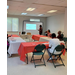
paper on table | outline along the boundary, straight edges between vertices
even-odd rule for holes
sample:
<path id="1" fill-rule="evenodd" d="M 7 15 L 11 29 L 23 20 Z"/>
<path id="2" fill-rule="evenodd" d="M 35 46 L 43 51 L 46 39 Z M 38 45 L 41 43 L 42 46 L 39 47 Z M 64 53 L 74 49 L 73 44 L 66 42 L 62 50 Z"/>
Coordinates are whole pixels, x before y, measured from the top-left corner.
<path id="1" fill-rule="evenodd" d="M 48 43 L 42 43 L 45 44 L 50 44 Z"/>
<path id="2" fill-rule="evenodd" d="M 12 41 L 16 41 L 17 40 L 12 37 L 8 38 Z"/>
<path id="3" fill-rule="evenodd" d="M 35 45 L 37 44 L 33 44 L 31 45 Z"/>
<path id="4" fill-rule="evenodd" d="M 16 39 L 11 39 L 11 41 L 16 41 Z"/>

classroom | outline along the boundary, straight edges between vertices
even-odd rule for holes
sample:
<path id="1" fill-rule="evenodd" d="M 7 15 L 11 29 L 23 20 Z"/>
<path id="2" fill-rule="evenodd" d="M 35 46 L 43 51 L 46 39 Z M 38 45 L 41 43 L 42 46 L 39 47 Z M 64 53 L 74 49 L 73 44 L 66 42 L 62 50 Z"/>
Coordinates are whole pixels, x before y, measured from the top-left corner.
<path id="1" fill-rule="evenodd" d="M 67 0 L 7 0 L 7 75 L 42 75 L 67 75 Z"/>

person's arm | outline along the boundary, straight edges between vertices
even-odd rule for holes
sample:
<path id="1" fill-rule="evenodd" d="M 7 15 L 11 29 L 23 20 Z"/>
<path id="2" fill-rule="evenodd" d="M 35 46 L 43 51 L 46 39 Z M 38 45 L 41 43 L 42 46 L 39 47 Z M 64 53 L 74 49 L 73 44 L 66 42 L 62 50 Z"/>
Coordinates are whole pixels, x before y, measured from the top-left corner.
<path id="1" fill-rule="evenodd" d="M 40 31 L 40 28 L 37 30 Z"/>
<path id="2" fill-rule="evenodd" d="M 57 38 L 61 37 L 59 36 L 58 34 Z"/>
<path id="3" fill-rule="evenodd" d="M 51 40 L 49 42 L 49 48 L 51 48 L 52 47 Z"/>

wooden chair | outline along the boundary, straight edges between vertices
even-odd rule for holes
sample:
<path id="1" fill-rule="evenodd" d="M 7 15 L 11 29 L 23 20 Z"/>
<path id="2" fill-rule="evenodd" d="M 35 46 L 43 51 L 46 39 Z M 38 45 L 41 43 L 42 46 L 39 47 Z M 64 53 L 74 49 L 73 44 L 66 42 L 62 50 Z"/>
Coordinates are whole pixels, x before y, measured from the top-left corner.
<path id="1" fill-rule="evenodd" d="M 27 32 L 27 35 L 31 35 L 31 33 L 29 32 Z"/>

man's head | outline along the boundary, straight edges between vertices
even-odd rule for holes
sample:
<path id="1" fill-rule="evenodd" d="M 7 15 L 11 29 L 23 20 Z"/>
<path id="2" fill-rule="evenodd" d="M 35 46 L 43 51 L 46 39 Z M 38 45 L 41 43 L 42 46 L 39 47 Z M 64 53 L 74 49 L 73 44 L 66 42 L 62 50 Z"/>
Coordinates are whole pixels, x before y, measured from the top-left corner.
<path id="1" fill-rule="evenodd" d="M 56 34 L 54 33 L 53 32 L 51 36 L 53 37 L 51 38 L 56 38 Z"/>

